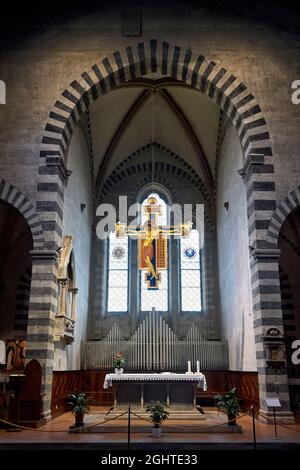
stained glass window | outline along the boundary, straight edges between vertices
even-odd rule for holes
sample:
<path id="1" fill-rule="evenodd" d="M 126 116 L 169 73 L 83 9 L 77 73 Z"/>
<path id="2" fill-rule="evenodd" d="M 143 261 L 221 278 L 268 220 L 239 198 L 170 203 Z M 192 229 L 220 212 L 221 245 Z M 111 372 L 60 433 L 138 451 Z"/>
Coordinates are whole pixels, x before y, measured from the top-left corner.
<path id="1" fill-rule="evenodd" d="M 158 311 L 168 311 L 168 274 L 167 270 L 160 271 L 161 280 L 159 285 L 159 289 L 155 290 L 151 290 L 147 289 L 147 284 L 145 281 L 145 277 L 146 271 L 142 270 L 141 273 L 141 311 L 150 311 L 153 307 Z"/>
<path id="2" fill-rule="evenodd" d="M 201 311 L 201 284 L 200 261 L 199 239 L 199 235 L 198 231 L 194 229 L 188 238 L 182 238 L 180 241 L 180 246 L 181 252 L 180 256 L 181 264 L 181 311 Z"/>
<path id="3" fill-rule="evenodd" d="M 108 312 L 126 312 L 128 309 L 128 237 L 120 238 L 116 238 L 115 232 L 112 232 L 109 237 L 109 253 L 108 286 L 108 303 L 107 308 Z"/>
<path id="4" fill-rule="evenodd" d="M 150 311 L 154 307 L 158 311 L 168 311 L 168 270 L 160 270 L 160 279 L 159 288 L 156 290 L 150 290 L 145 280 L 145 276 L 148 270 L 141 270 L 140 273 L 141 306 L 141 311 Z M 159 225 L 166 225 L 168 217 L 167 216 L 167 206 L 164 200 L 156 193 L 150 193 L 147 197 L 142 203 L 142 207 L 146 205 L 149 197 L 155 197 L 157 201 L 157 204 L 161 206 L 162 213 L 159 218 Z M 142 210 L 141 223 L 144 223 L 146 220 L 146 215 L 144 215 Z"/>
<path id="5" fill-rule="evenodd" d="M 156 193 L 151 193 L 143 200 L 142 204 L 142 208 L 145 206 L 147 205 L 147 202 L 150 197 L 154 197 L 157 201 L 157 205 L 161 205 L 161 214 L 159 217 L 158 222 L 159 220 L 159 225 L 167 225 L 167 206 L 165 201 Z M 141 214 L 141 221 L 142 225 L 147 219 L 147 215 L 143 213 L 143 209 L 142 209 Z"/>

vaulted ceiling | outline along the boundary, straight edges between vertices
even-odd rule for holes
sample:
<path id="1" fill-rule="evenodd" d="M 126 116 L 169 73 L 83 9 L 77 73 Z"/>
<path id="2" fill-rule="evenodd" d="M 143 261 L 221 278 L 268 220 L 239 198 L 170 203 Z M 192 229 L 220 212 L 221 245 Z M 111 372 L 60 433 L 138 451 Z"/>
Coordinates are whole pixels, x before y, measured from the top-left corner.
<path id="1" fill-rule="evenodd" d="M 179 82 L 155 76 L 150 76 L 144 79 L 132 82 L 111 92 L 95 102 L 89 109 L 91 133 L 93 149 L 95 177 L 99 187 L 123 159 L 141 147 L 155 141 L 184 159 L 188 164 L 194 168 L 210 190 L 212 190 L 220 116 L 220 110 L 211 99 L 197 91 L 183 85 Z"/>

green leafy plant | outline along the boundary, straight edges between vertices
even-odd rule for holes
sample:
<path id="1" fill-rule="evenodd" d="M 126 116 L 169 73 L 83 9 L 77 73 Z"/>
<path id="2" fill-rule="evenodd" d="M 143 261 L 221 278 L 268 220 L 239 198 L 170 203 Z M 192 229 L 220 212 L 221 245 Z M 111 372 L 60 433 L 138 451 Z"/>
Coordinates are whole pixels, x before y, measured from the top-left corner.
<path id="1" fill-rule="evenodd" d="M 236 396 L 236 389 L 234 388 L 225 394 L 221 394 L 214 396 L 217 400 L 216 404 L 219 410 L 227 414 L 229 423 L 235 425 L 236 423 L 235 419 L 239 414 L 240 410 L 241 411 L 238 400 Z"/>
<path id="2" fill-rule="evenodd" d="M 159 401 L 152 401 L 146 406 L 146 411 L 150 413 L 150 417 L 154 425 L 154 427 L 158 428 L 160 427 L 160 423 L 168 418 L 169 412 L 167 411 L 166 410 L 164 405 Z"/>
<path id="3" fill-rule="evenodd" d="M 71 410 L 74 415 L 84 415 L 84 414 L 89 412 L 89 409 L 90 397 L 87 397 L 85 393 L 81 392 L 77 392 L 79 393 L 73 393 L 69 396 L 69 400 L 68 404 L 71 405 Z"/>
<path id="4" fill-rule="evenodd" d="M 126 361 L 124 357 L 121 352 L 119 352 L 115 354 L 113 362 L 113 367 L 118 369 L 123 367 L 126 363 Z"/>

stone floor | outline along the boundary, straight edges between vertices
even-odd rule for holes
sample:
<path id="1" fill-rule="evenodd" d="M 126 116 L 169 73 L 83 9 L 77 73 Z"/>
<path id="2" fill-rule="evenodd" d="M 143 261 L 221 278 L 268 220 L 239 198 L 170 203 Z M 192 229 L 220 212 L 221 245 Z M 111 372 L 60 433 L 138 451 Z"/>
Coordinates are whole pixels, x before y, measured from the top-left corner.
<path id="1" fill-rule="evenodd" d="M 69 426 L 73 424 L 75 418 L 70 413 L 66 413 L 54 419 L 46 425 L 36 430 L 31 431 L 27 430 L 13 431 L 0 430 L 0 449 L 48 448 L 62 447 L 73 448 L 80 446 L 88 446 L 93 449 L 93 444 L 97 444 L 97 448 L 105 448 L 126 449 L 127 443 L 127 432 L 105 433 L 69 433 Z M 162 436 L 158 439 L 152 437 L 150 424 L 149 431 L 131 434 L 131 448 L 176 448 L 180 442 L 181 448 L 192 449 L 208 448 L 212 446 L 219 448 L 251 448 L 253 444 L 253 437 L 252 420 L 250 416 L 244 416 L 238 421 L 244 431 L 240 434 L 229 434 L 213 432 L 201 433 L 182 432 L 178 433 L 168 432 L 168 427 L 164 428 Z M 265 424 L 256 420 L 256 437 L 258 446 L 269 447 L 278 446 L 283 448 L 288 445 L 300 447 L 300 422 L 294 425 L 289 425 L 289 429 L 279 426 L 277 440 L 274 435 L 274 426 Z M 94 424 L 99 421 L 99 413 L 92 413 L 84 418 L 87 425 Z M 189 422 L 180 420 L 180 427 L 189 426 Z M 132 426 L 137 425 L 137 420 L 132 420 Z M 102 413 L 107 412 L 109 409 L 102 409 Z M 179 423 L 171 422 L 175 425 Z"/>

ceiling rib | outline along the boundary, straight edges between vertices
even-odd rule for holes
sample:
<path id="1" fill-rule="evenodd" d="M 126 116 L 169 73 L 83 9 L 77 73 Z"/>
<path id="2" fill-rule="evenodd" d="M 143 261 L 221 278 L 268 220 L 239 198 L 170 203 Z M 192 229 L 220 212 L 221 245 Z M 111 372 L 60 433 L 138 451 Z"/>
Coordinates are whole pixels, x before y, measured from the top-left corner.
<path id="1" fill-rule="evenodd" d="M 188 119 L 185 114 L 166 89 L 160 89 L 158 92 L 159 94 L 165 101 L 178 119 L 180 123 L 192 145 L 196 153 L 201 168 L 203 172 L 205 182 L 210 195 L 212 204 L 214 200 L 214 183 L 212 174 L 200 142 L 193 129 Z"/>
<path id="2" fill-rule="evenodd" d="M 109 143 L 100 166 L 96 182 L 96 190 L 98 194 L 98 192 L 104 182 L 106 171 L 108 167 L 109 162 L 117 146 L 129 125 L 134 117 L 146 101 L 148 100 L 152 93 L 152 89 L 147 89 L 142 91 L 142 92 L 138 97 L 133 104 L 126 113 L 113 136 Z"/>
<path id="3" fill-rule="evenodd" d="M 167 86 L 186 86 L 182 82 L 167 78 L 157 80 L 145 79 L 138 79 L 128 83 L 123 87 L 143 87 L 144 89 L 138 97 L 125 115 L 109 143 L 100 166 L 96 183 L 96 191 L 99 192 L 104 182 L 109 162 L 117 146 L 133 118 L 149 98 L 154 91 L 157 91 L 160 97 L 162 97 L 179 121 L 192 145 L 195 151 L 206 182 L 207 189 L 209 193 L 212 207 L 214 204 L 214 183 L 212 174 L 200 142 L 195 133 L 188 119 L 182 110 L 165 88 Z"/>

